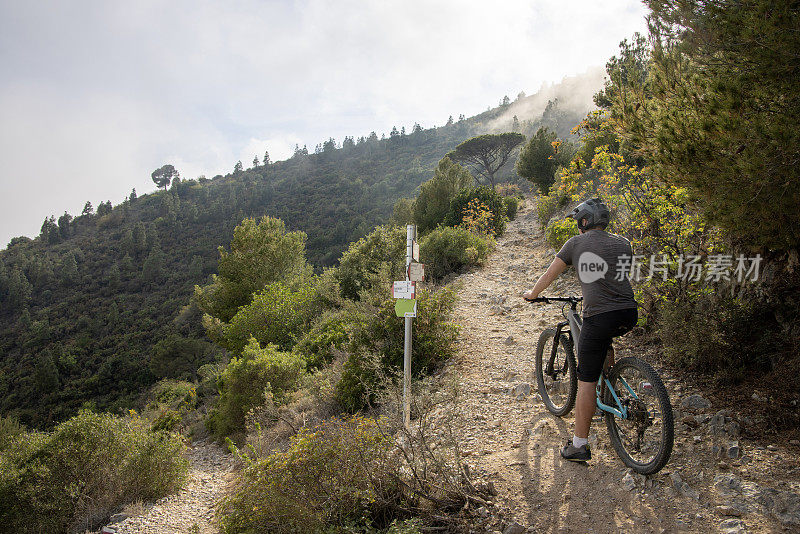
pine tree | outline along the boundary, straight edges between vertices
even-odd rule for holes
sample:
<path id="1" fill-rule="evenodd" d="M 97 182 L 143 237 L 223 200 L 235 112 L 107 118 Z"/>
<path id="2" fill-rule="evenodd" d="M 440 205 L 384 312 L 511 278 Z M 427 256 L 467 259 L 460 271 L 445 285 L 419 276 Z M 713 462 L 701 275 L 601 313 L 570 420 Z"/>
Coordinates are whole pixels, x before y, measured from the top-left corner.
<path id="1" fill-rule="evenodd" d="M 258 156 L 257 155 L 254 157 L 253 164 L 253 168 L 257 168 L 259 165 L 260 164 Z"/>
<path id="2" fill-rule="evenodd" d="M 264 166 L 267 166 L 271 164 L 272 162 L 268 151 L 265 151 L 263 162 Z"/>

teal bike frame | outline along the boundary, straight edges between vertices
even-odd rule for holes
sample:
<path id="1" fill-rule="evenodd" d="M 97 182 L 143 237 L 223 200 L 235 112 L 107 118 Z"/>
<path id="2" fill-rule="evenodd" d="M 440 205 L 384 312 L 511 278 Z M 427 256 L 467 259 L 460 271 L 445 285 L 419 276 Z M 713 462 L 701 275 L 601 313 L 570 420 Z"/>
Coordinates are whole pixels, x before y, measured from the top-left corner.
<path id="1" fill-rule="evenodd" d="M 559 340 L 562 333 L 566 333 L 570 337 L 577 358 L 582 323 L 582 319 L 577 311 L 577 305 L 584 299 L 577 297 L 562 298 L 558 297 L 540 297 L 537 301 L 547 302 L 558 301 L 569 303 L 570 309 L 564 313 L 566 321 L 558 323 L 550 358 L 544 372 L 552 376 L 558 372 L 566 372 L 566 361 L 564 370 L 555 371 L 553 368 L 557 352 Z M 615 390 L 608 379 L 604 370 L 597 385 L 596 394 L 597 407 L 601 410 L 612 414 L 623 419 L 628 419 L 628 412 L 627 407 L 623 406 Z M 602 402 L 602 391 L 604 385 L 609 390 L 617 407 L 607 405 Z M 639 400 L 638 396 L 624 378 L 620 377 L 621 382 L 635 400 Z"/>

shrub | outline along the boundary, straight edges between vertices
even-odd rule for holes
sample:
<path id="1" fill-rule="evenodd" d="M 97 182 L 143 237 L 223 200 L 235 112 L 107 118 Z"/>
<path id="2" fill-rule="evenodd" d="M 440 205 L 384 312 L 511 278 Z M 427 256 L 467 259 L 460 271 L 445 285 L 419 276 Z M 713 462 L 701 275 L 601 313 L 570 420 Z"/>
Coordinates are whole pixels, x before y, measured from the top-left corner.
<path id="1" fill-rule="evenodd" d="M 759 375 L 771 370 L 771 356 L 777 357 L 780 353 L 781 336 L 762 336 L 763 331 L 778 331 L 773 308 L 756 301 L 745 302 L 707 291 L 697 292 L 687 300 L 662 302 L 657 313 L 656 330 L 662 341 L 665 355 L 676 366 L 714 375 L 722 382 L 735 383 L 751 375 Z"/>
<path id="2" fill-rule="evenodd" d="M 265 390 L 279 403 L 285 398 L 285 394 L 296 388 L 304 372 L 304 363 L 302 357 L 293 353 L 279 351 L 274 344 L 261 348 L 257 340 L 252 337 L 240 358 L 233 357 L 219 378 L 220 397 L 217 408 L 210 414 L 208 425 L 211 432 L 220 438 L 244 431 L 245 417 L 249 410 L 265 401 Z"/>
<path id="3" fill-rule="evenodd" d="M 294 352 L 302 357 L 306 363 L 306 369 L 319 369 L 333 360 L 333 349 L 341 350 L 348 339 L 348 333 L 347 326 L 348 322 L 346 314 L 342 312 L 327 312 L 320 317 L 293 348 Z"/>
<path id="4" fill-rule="evenodd" d="M 552 194 L 547 196 L 538 196 L 536 207 L 538 222 L 545 227 L 547 224 L 558 209 L 559 202 L 556 194 Z"/>
<path id="5" fill-rule="evenodd" d="M 404 353 L 404 320 L 395 316 L 394 299 L 386 298 L 375 315 L 365 315 L 353 323 L 353 330 L 348 348 L 350 355 L 344 367 L 340 381 L 337 385 L 336 398 L 343 407 L 350 411 L 358 410 L 373 401 L 382 376 L 392 376 L 402 369 Z M 456 289 L 448 287 L 435 292 L 422 289 L 418 290 L 417 301 L 417 317 L 414 321 L 414 340 L 412 346 L 412 373 L 416 376 L 422 376 L 430 373 L 455 354 L 455 344 L 459 327 L 450 322 L 456 298 Z"/>
<path id="6" fill-rule="evenodd" d="M 470 186 L 474 180 L 470 173 L 460 165 L 453 162 L 447 156 L 438 163 L 432 179 L 421 184 L 419 194 L 414 203 L 413 209 L 414 219 L 422 234 L 433 229 L 443 221 L 449 210 L 451 201 L 459 191 Z"/>
<path id="7" fill-rule="evenodd" d="M 238 478 L 235 490 L 220 505 L 221 530 L 225 533 L 254 532 L 290 533 L 301 532 L 319 532 L 325 528 L 361 522 L 365 518 L 381 521 L 387 507 L 402 503 L 402 491 L 394 476 L 397 470 L 396 456 L 390 454 L 394 440 L 381 431 L 374 420 L 361 416 L 342 420 L 333 419 L 313 429 L 302 429 L 292 439 L 288 449 L 260 459 L 241 456 L 246 465 Z"/>
<path id="8" fill-rule="evenodd" d="M 123 418 L 83 411 L 60 425 L 51 433 L 25 432 L 8 448 L 0 453 L 0 522 L 11 532 L 55 531 L 63 532 L 94 527 L 120 505 L 135 500 L 154 499 L 177 490 L 186 479 L 188 463 L 183 455 L 184 443 L 176 434 L 149 431 L 146 421 L 136 417 Z"/>
<path id="9" fill-rule="evenodd" d="M 552 221 L 545 227 L 545 238 L 548 244 L 555 249 L 559 250 L 569 238 L 579 234 L 576 222 L 571 219 L 557 219 Z"/>
<path id="10" fill-rule="evenodd" d="M 475 188 L 463 189 L 452 199 L 448 212 L 444 219 L 443 224 L 447 226 L 459 226 L 463 221 L 465 214 L 465 210 L 467 210 L 471 201 L 476 200 L 488 208 L 492 214 L 492 221 L 491 225 L 493 236 L 499 236 L 504 232 L 507 220 L 505 204 L 502 197 L 492 188 L 485 186 L 480 186 Z"/>
<path id="11" fill-rule="evenodd" d="M 506 216 L 509 220 L 514 220 L 516 216 L 519 206 L 519 199 L 515 197 L 504 197 L 503 201 L 504 200 Z"/>
<path id="12" fill-rule="evenodd" d="M 162 380 L 150 389 L 152 400 L 148 403 L 147 411 L 154 413 L 152 425 L 152 430 L 164 430 L 169 431 L 176 430 L 183 421 L 184 417 L 197 407 L 198 399 L 195 385 L 189 382 L 172 380 Z"/>
<path id="13" fill-rule="evenodd" d="M 282 350 L 290 350 L 302 332 L 307 329 L 312 319 L 322 311 L 322 304 L 317 297 L 314 286 L 310 283 L 300 284 L 293 289 L 281 282 L 269 283 L 265 288 L 254 295 L 251 303 L 240 308 L 228 325 L 223 326 L 224 345 L 230 350 L 237 352 L 241 351 L 252 337 L 262 344 L 274 343 Z"/>
<path id="14" fill-rule="evenodd" d="M 18 420 L 12 417 L 6 416 L 0 416 L 0 453 L 12 444 L 19 436 L 23 434 L 25 430 Z"/>
<path id="15" fill-rule="evenodd" d="M 176 334 L 172 334 L 160 340 L 154 347 L 150 356 L 149 367 L 154 376 L 158 378 L 175 378 L 194 379 L 196 375 L 196 370 L 203 365 L 214 361 L 214 347 L 210 343 L 196 339 L 188 339 Z"/>
<path id="16" fill-rule="evenodd" d="M 389 276 L 402 276 L 405 268 L 406 246 L 406 229 L 398 226 L 379 226 L 371 233 L 357 242 L 351 244 L 347 251 L 341 257 L 339 266 L 334 275 L 339 282 L 342 296 L 353 299 L 358 299 L 361 292 L 370 290 L 380 279 L 380 269 L 389 269 Z"/>
<path id="17" fill-rule="evenodd" d="M 423 237 L 420 243 L 420 259 L 426 266 L 426 275 L 434 279 L 439 279 L 462 268 L 482 264 L 486 259 L 494 244 L 492 238 L 484 238 L 460 227 L 440 227 Z"/>

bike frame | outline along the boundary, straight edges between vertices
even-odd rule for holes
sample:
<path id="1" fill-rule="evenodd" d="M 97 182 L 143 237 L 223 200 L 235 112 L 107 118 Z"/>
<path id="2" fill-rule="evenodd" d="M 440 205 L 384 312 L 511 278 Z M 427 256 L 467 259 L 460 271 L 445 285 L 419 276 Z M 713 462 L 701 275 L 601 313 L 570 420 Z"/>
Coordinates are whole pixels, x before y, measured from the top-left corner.
<path id="1" fill-rule="evenodd" d="M 561 334 L 566 333 L 569 337 L 577 355 L 582 323 L 582 319 L 577 310 L 577 299 L 551 299 L 544 300 L 558 300 L 570 303 L 570 308 L 566 315 L 567 321 L 558 322 L 550 357 L 545 372 L 552 376 L 554 372 L 553 366 L 560 341 Z M 628 408 L 622 405 L 615 390 L 606 376 L 605 372 L 602 372 L 596 388 L 596 400 L 598 408 L 603 411 L 611 413 L 617 417 L 628 419 Z M 608 388 L 616 404 L 616 407 L 610 406 L 601 401 L 601 386 L 602 382 Z M 620 376 L 620 381 L 634 398 L 638 401 L 638 396 L 624 378 Z M 565 360 L 563 372 L 566 372 L 567 364 Z"/>

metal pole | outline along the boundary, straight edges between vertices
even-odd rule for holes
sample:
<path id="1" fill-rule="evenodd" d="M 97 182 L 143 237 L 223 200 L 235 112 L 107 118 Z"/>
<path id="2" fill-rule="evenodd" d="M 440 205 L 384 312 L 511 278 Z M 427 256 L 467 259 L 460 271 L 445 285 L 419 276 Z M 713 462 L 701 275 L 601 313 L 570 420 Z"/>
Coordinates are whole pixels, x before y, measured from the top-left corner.
<path id="1" fill-rule="evenodd" d="M 412 317 L 405 317 L 404 363 L 403 396 L 403 415 L 404 425 L 408 428 L 410 425 L 410 384 L 411 362 L 412 340 Z M 413 242 L 416 236 L 416 227 L 413 225 L 407 225 L 407 244 L 406 267 L 406 275 L 405 279 L 409 281 L 408 268 L 409 264 L 412 262 Z"/>

